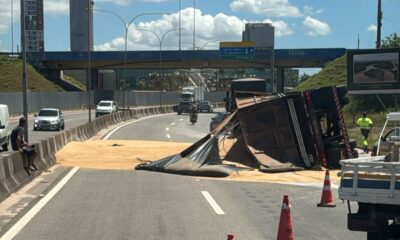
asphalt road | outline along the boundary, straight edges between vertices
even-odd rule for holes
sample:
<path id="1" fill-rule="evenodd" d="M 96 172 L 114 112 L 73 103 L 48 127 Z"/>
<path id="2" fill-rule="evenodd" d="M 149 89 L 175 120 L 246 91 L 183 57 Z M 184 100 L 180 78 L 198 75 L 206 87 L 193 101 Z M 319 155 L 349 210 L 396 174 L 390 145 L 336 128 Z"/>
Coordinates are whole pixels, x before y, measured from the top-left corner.
<path id="1" fill-rule="evenodd" d="M 226 239 L 227 233 L 234 233 L 237 239 L 276 239 L 283 195 L 288 194 L 292 205 L 291 209 L 294 237 L 305 240 L 320 239 L 341 240 L 366 239 L 366 234 L 348 231 L 346 227 L 347 206 L 337 200 L 337 191 L 334 191 L 337 208 L 316 208 L 321 196 L 321 188 L 277 184 L 236 182 L 141 171 L 89 170 L 79 169 L 48 203 L 40 206 L 44 206 L 27 224 L 17 227 L 15 239 L 158 239 Z M 185 141 L 196 140 L 208 132 L 208 124 L 212 114 L 199 114 L 199 124 L 189 125 L 188 116 L 180 116 L 171 114 L 139 121 L 122 127 L 112 135 L 109 139 L 127 139 Z M 36 206 L 24 216 L 31 215 Z"/>
<path id="2" fill-rule="evenodd" d="M 65 130 L 67 130 L 81 125 L 87 122 L 88 120 L 88 111 L 73 111 L 75 112 L 70 112 L 64 113 L 65 125 Z M 30 143 L 34 143 L 48 138 L 59 133 L 59 131 L 33 131 L 33 126 L 34 118 L 33 116 L 29 116 L 28 120 L 29 128 L 28 126 L 29 141 Z M 11 129 L 12 129 L 18 125 L 18 118 L 15 118 L 11 119 L 10 124 Z M 92 114 L 92 118 L 96 117 L 94 116 L 95 112 L 93 110 Z M 9 145 L 9 149 L 11 150 L 11 145 Z"/>

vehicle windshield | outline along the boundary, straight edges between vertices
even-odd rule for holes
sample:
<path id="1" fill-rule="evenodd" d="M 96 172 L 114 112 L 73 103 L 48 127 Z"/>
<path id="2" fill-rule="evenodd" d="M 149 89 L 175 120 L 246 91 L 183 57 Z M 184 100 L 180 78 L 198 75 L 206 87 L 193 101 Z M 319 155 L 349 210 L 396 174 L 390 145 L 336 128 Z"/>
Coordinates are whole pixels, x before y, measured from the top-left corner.
<path id="1" fill-rule="evenodd" d="M 54 110 L 41 110 L 38 115 L 39 116 L 55 117 L 58 116 L 58 111 Z"/>
<path id="2" fill-rule="evenodd" d="M 111 105 L 111 103 L 109 102 L 101 102 L 100 101 L 99 106 L 106 107 L 112 106 Z"/>

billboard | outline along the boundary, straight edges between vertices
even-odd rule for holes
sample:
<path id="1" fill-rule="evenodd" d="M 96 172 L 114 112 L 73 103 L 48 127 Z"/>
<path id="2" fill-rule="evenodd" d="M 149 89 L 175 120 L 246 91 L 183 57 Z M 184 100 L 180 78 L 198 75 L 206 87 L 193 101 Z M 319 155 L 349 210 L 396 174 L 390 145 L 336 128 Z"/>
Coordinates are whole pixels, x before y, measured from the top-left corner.
<path id="1" fill-rule="evenodd" d="M 400 93 L 400 76 L 399 71 L 400 53 L 400 49 L 376 49 L 372 50 L 356 50 L 347 52 L 347 81 L 348 89 L 350 94 L 387 94 Z"/>

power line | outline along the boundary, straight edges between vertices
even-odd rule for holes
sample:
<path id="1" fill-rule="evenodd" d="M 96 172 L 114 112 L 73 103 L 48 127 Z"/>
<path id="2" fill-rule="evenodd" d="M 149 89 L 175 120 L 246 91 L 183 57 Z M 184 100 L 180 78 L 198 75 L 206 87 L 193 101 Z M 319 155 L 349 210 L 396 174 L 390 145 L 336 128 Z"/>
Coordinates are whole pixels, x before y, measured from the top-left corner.
<path id="1" fill-rule="evenodd" d="M 400 21 L 395 21 L 391 19 L 387 18 L 383 18 L 383 20 L 393 23 L 400 24 Z"/>

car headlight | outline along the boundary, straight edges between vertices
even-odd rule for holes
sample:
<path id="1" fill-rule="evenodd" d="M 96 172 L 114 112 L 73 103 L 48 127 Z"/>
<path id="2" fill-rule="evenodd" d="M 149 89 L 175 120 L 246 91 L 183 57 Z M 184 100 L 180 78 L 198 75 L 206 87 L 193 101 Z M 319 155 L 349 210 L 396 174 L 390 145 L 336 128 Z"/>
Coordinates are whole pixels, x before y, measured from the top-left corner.
<path id="1" fill-rule="evenodd" d="M 58 120 L 53 120 L 52 119 L 51 124 L 58 124 Z"/>
<path id="2" fill-rule="evenodd" d="M 35 118 L 34 123 L 38 123 L 38 120 L 36 119 Z"/>

